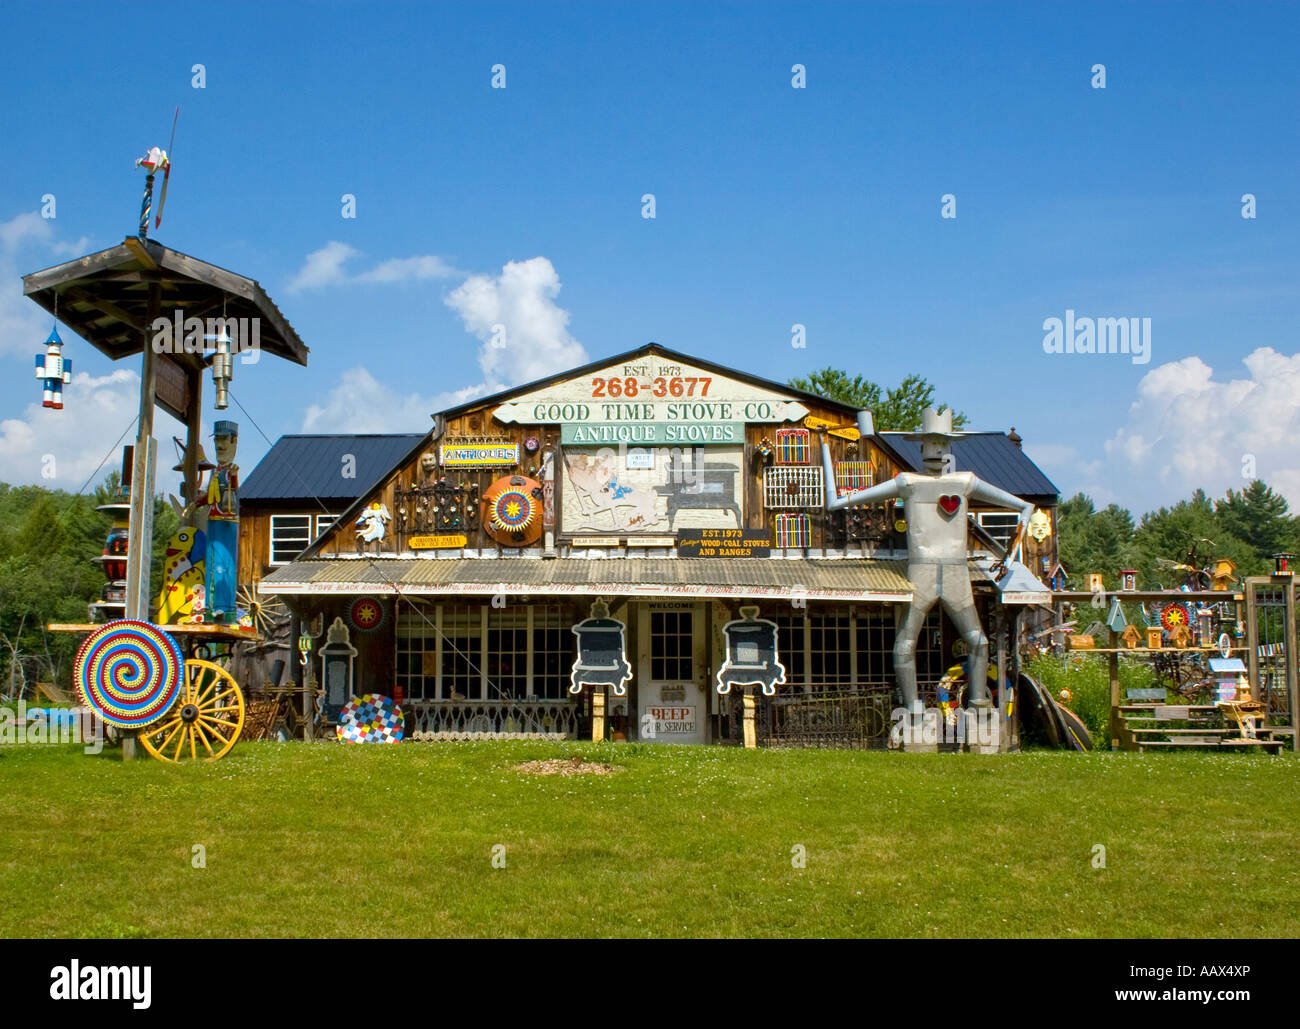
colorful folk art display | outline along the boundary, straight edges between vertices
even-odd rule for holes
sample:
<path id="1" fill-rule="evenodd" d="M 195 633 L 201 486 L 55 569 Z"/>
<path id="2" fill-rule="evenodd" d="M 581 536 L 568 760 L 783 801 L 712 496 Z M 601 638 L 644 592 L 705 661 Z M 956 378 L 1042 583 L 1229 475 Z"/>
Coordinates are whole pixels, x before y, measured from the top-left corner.
<path id="1" fill-rule="evenodd" d="M 789 509 L 818 509 L 824 504 L 823 468 L 809 465 L 801 466 L 779 465 L 764 469 L 763 486 L 763 502 L 765 507 L 772 510 Z"/>
<path id="2" fill-rule="evenodd" d="M 614 448 L 591 449 L 566 447 L 561 450 L 561 530 L 567 534 L 598 534 L 626 533 L 659 535 L 683 529 L 743 527 L 741 478 L 743 471 L 744 447 L 644 448 L 638 452 L 654 454 L 648 467 L 630 467 Z"/>
<path id="3" fill-rule="evenodd" d="M 775 545 L 779 548 L 806 548 L 811 546 L 811 529 L 809 516 L 805 514 L 782 513 L 775 515 Z"/>
<path id="4" fill-rule="evenodd" d="M 801 465 L 810 463 L 812 454 L 811 447 L 811 434 L 808 428 L 776 429 L 775 436 L 776 463 L 780 465 Z"/>
<path id="5" fill-rule="evenodd" d="M 401 742 L 404 736 L 404 714 L 391 697 L 375 694 L 366 694 L 359 698 L 354 697 L 342 708 L 336 730 L 337 739 L 342 742 L 362 744 L 366 743 L 393 744 Z"/>
<path id="6" fill-rule="evenodd" d="M 778 647 L 778 627 L 775 622 L 757 617 L 759 608 L 753 604 L 740 607 L 740 618 L 725 623 L 722 628 L 726 642 L 726 658 L 716 675 L 716 691 L 720 694 L 728 694 L 732 686 L 761 686 L 764 695 L 774 696 L 776 686 L 786 684 L 786 670 L 779 660 Z"/>
<path id="7" fill-rule="evenodd" d="M 163 583 L 158 598 L 157 623 L 164 624 L 201 623 L 205 621 L 206 569 L 206 533 L 192 526 L 182 526 L 169 540 L 166 548 L 163 569 Z"/>
<path id="8" fill-rule="evenodd" d="M 504 546 L 528 546 L 540 539 L 542 527 L 543 488 L 540 482 L 530 477 L 514 475 L 497 479 L 484 493 L 482 519 L 484 529 L 495 542 Z"/>
<path id="9" fill-rule="evenodd" d="M 616 696 L 626 696 L 626 685 L 633 675 L 626 654 L 626 625 L 621 621 L 610 617 L 608 604 L 601 598 L 592 603 L 589 617 L 572 626 L 571 630 L 577 638 L 577 654 L 571 670 L 570 694 L 579 694 L 584 686 L 612 687 Z"/>
<path id="10" fill-rule="evenodd" d="M 1160 623 L 1164 630 L 1173 634 L 1179 627 L 1188 628 L 1191 622 L 1191 615 L 1189 607 L 1181 601 L 1175 601 L 1165 605 L 1160 616 Z"/>
<path id="11" fill-rule="evenodd" d="M 214 423 L 214 444 L 218 464 L 210 474 L 206 498 L 206 520 L 205 617 L 210 622 L 234 622 L 236 617 L 239 517 L 238 486 L 238 466 L 234 464 L 238 441 L 238 426 L 236 422 L 222 420 Z"/>
<path id="12" fill-rule="evenodd" d="M 386 610 L 382 601 L 372 597 L 360 597 L 349 606 L 349 619 L 352 626 L 361 632 L 371 632 L 382 626 L 386 617 Z"/>
<path id="13" fill-rule="evenodd" d="M 1052 527 L 1051 520 L 1048 514 L 1040 509 L 1036 509 L 1030 517 L 1027 527 L 1027 534 L 1035 541 L 1041 543 L 1048 539 L 1052 534 Z"/>
<path id="14" fill-rule="evenodd" d="M 367 506 L 356 521 L 357 553 L 363 553 L 370 543 L 381 544 L 386 538 L 388 524 L 391 520 L 391 514 L 382 502 L 376 501 Z"/>
<path id="15" fill-rule="evenodd" d="M 62 386 L 71 382 L 72 362 L 61 355 L 63 344 L 55 325 L 46 341 L 44 354 L 37 354 L 35 360 L 35 373 L 37 378 L 43 380 L 43 407 L 59 410 L 63 409 L 62 396 Z"/>
<path id="16" fill-rule="evenodd" d="M 156 626 L 147 622 L 125 619 L 109 622 L 89 635 L 80 648 L 74 666 L 74 683 L 81 702 L 95 711 L 106 724 L 125 729 L 141 729 L 160 719 L 175 702 L 183 680 L 185 662 L 179 647 L 171 637 Z"/>
<path id="17" fill-rule="evenodd" d="M 874 483 L 874 468 L 871 461 L 843 461 L 835 463 L 835 469 L 836 483 L 838 495 L 843 496 L 853 492 L 871 487 Z"/>

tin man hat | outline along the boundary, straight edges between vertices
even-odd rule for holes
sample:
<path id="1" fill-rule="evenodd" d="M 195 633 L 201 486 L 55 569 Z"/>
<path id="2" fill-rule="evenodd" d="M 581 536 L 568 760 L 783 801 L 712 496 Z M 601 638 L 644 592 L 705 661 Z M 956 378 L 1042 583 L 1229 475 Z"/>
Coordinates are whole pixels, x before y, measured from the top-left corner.
<path id="1" fill-rule="evenodd" d="M 953 440 L 962 438 L 963 434 L 953 430 L 953 414 L 950 408 L 939 411 L 928 407 L 922 414 L 922 426 L 919 432 L 905 433 L 903 437 L 908 440 L 923 441 L 934 441 Z"/>

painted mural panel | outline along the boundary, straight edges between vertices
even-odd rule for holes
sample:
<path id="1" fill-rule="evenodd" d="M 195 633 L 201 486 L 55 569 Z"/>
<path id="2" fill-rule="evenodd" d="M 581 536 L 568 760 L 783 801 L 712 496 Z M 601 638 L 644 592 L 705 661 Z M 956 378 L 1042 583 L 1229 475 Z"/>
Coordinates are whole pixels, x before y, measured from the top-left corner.
<path id="1" fill-rule="evenodd" d="M 561 531 L 566 534 L 660 534 L 686 528 L 739 528 L 743 526 L 743 447 L 712 446 L 688 448 L 562 448 Z"/>

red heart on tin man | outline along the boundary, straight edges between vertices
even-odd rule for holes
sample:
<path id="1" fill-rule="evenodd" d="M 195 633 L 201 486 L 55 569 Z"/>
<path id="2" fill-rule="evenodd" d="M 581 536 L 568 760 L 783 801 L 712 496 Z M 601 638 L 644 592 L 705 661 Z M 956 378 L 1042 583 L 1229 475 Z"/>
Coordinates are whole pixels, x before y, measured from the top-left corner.
<path id="1" fill-rule="evenodd" d="M 938 502 L 940 507 L 946 514 L 951 515 L 955 513 L 960 507 L 961 499 L 958 495 L 942 495 Z"/>

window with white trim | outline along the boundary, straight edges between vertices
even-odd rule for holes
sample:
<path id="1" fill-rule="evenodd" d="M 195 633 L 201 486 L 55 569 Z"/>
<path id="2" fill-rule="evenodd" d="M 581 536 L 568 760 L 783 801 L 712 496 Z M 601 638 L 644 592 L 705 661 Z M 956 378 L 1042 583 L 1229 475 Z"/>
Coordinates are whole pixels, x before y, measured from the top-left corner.
<path id="1" fill-rule="evenodd" d="M 312 515 L 289 515 L 272 515 L 270 519 L 270 549 L 269 560 L 271 564 L 285 564 L 297 557 L 312 541 Z"/>
<path id="2" fill-rule="evenodd" d="M 576 638 L 570 628 L 577 619 L 568 605 L 555 603 L 493 609 L 489 604 L 424 604 L 417 608 L 405 604 L 396 625 L 396 682 L 405 697 L 416 700 L 484 699 L 490 701 L 541 699 L 546 700 L 568 699 L 571 670 L 576 656 Z"/>
<path id="3" fill-rule="evenodd" d="M 1011 512 L 978 512 L 976 516 L 978 524 L 986 532 L 1004 546 L 1008 544 L 1014 536 L 1019 524 L 1019 515 Z"/>
<path id="4" fill-rule="evenodd" d="M 315 516 L 316 523 L 315 538 L 319 538 L 331 526 L 337 521 L 337 515 L 333 514 L 319 514 Z"/>

